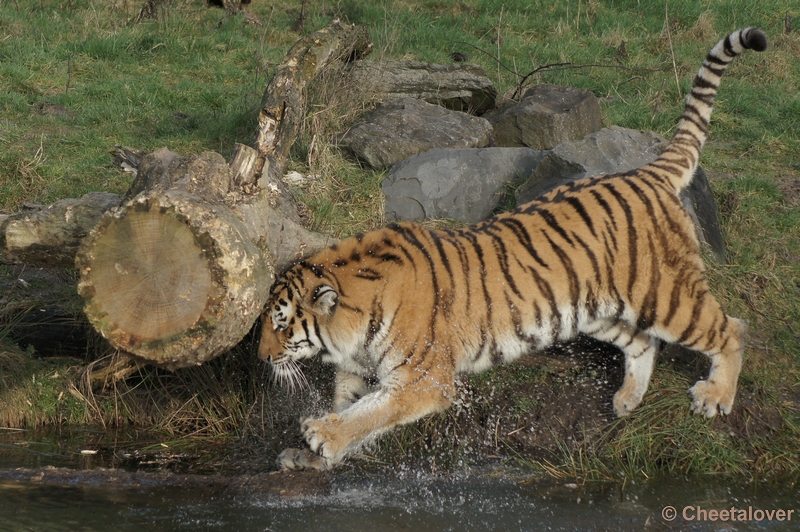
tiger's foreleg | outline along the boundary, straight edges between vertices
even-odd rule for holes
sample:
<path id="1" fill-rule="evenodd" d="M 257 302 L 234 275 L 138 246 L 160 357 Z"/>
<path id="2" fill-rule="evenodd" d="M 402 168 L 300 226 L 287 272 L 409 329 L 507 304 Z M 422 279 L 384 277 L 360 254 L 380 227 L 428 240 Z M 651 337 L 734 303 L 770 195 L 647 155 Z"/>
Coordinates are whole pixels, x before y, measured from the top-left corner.
<path id="1" fill-rule="evenodd" d="M 368 393 L 368 388 L 366 383 L 360 375 L 337 369 L 336 373 L 335 388 L 333 406 L 333 412 L 338 413 L 343 411 Z"/>
<path id="2" fill-rule="evenodd" d="M 345 410 L 368 393 L 368 386 L 362 377 L 356 374 L 341 370 L 337 370 L 336 375 L 333 409 L 333 413 L 340 413 Z M 320 455 L 307 449 L 286 448 L 278 457 L 277 464 L 282 469 L 309 469 L 326 470 L 332 468 L 335 463 Z"/>
<path id="3" fill-rule="evenodd" d="M 327 469 L 332 467 L 367 441 L 399 425 L 412 422 L 426 415 L 446 409 L 451 403 L 454 392 L 454 375 L 439 375 L 423 374 L 411 368 L 402 367 L 395 370 L 384 381 L 379 389 L 362 397 L 340 412 L 327 414 L 319 418 L 308 418 L 302 422 L 302 431 L 311 451 L 300 451 L 300 457 L 296 459 L 297 450 L 285 450 L 279 458 L 279 464 L 286 468 L 308 468 Z"/>

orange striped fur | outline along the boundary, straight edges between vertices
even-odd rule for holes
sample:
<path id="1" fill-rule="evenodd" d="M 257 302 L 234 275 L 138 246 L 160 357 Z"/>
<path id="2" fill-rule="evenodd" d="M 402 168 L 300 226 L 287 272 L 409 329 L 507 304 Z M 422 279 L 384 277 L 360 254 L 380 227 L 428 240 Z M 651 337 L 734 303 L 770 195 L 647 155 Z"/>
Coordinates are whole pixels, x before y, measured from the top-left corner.
<path id="1" fill-rule="evenodd" d="M 302 429 L 310 450 L 286 449 L 278 459 L 283 468 L 330 468 L 367 440 L 398 425 L 447 408 L 455 394 L 454 379 L 457 372 L 478 372 L 582 333 L 618 346 L 625 354 L 625 380 L 612 402 L 618 416 L 628 415 L 641 401 L 646 391 L 660 341 L 676 343 L 708 355 L 712 363 L 709 377 L 690 388 L 693 412 L 709 417 L 732 410 L 742 358 L 746 324 L 726 315 L 708 288 L 695 230 L 677 195 L 696 171 L 720 78 L 730 61 L 746 49 L 765 50 L 767 37 L 759 30 L 749 28 L 732 33 L 710 50 L 695 80 L 673 140 L 655 161 L 631 172 L 577 181 L 554 189 L 540 199 L 466 229 L 433 231 L 411 223 L 397 224 L 343 241 L 290 268 L 276 283 L 264 314 L 259 356 L 271 362 L 278 378 L 294 383 L 300 376 L 296 361 L 319 354 L 337 367 L 334 412 L 303 421 Z M 365 382 L 375 377 L 379 384 L 372 390 Z"/>

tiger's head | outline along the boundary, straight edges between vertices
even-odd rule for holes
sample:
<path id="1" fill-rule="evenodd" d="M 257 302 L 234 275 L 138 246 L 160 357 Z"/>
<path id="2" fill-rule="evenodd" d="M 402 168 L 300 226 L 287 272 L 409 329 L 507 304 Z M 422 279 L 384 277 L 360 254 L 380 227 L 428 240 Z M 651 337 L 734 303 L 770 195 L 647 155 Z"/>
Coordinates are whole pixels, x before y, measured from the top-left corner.
<path id="1" fill-rule="evenodd" d="M 321 328 L 328 322 L 336 311 L 339 301 L 339 297 L 335 289 L 329 285 L 321 283 L 311 288 L 307 288 L 307 283 L 295 282 L 297 278 L 291 275 L 291 270 L 273 289 L 262 316 L 262 330 L 258 354 L 262 360 L 270 362 L 276 379 L 292 387 L 305 384 L 298 362 L 326 351 L 325 343 L 322 338 Z"/>

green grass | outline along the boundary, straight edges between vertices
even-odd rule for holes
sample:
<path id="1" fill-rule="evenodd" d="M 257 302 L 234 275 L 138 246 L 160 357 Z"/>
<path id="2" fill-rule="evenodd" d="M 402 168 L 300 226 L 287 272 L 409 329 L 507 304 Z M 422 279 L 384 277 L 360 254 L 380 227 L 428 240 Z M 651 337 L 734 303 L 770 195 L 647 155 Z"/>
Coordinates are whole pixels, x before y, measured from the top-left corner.
<path id="1" fill-rule="evenodd" d="M 728 425 L 687 416 L 685 389 L 690 385 L 689 369 L 661 362 L 645 402 L 628 420 L 610 423 L 602 438 L 576 445 L 565 442 L 549 458 L 518 457 L 537 472 L 584 478 L 676 472 L 724 472 L 750 475 L 797 474 L 798 403 L 800 350 L 800 102 L 800 10 L 794 0 L 671 1 L 665 17 L 664 4 L 629 0 L 548 2 L 541 0 L 386 0 L 379 2 L 309 3 L 305 31 L 316 30 L 337 17 L 367 27 L 375 45 L 372 59 L 450 61 L 449 54 L 460 50 L 484 68 L 503 96 L 509 98 L 524 75 L 547 64 L 598 65 L 564 70 L 546 69 L 529 77 L 525 86 L 550 83 L 586 88 L 601 98 L 605 123 L 671 135 L 700 60 L 721 36 L 742 25 L 762 26 L 771 40 L 767 53 L 745 55 L 732 66 L 723 82 L 712 120 L 710 140 L 701 159 L 720 207 L 729 263 L 708 263 L 711 287 L 729 313 L 750 321 L 749 342 L 740 386 L 752 412 L 777 414 L 781 424 L 756 436 L 731 437 Z M 235 143 L 252 141 L 258 104 L 277 63 L 302 34 L 293 29 L 300 1 L 254 2 L 250 7 L 262 25 L 209 8 L 200 0 L 166 2 L 157 19 L 132 24 L 141 2 L 88 0 L 19 2 L 6 0 L 0 9 L 0 212 L 13 212 L 26 203 L 46 203 L 96 190 L 125 192 L 131 177 L 112 168 L 108 150 L 119 144 L 150 151 L 165 146 L 185 156 L 211 149 L 229 157 Z M 88 390 L 51 377 L 57 373 L 79 383 L 81 361 L 43 361 L 8 346 L 0 356 L 2 410 L 22 412 L 4 424 L 85 423 L 148 423 L 172 434 L 217 437 L 233 432 L 278 446 L 288 442 L 264 435 L 281 425 L 275 414 L 303 400 L 285 398 L 258 383 L 268 378 L 257 365 L 217 364 L 171 376 L 155 370 L 141 370 L 114 392 L 92 396 Z M 357 91 L 332 71 L 309 88 L 309 116 L 292 151 L 291 169 L 315 177 L 295 194 L 308 206 L 311 227 L 340 237 L 371 229 L 384 223 L 380 182 L 384 175 L 363 169 L 337 152 L 333 138 L 373 102 L 353 100 Z M 440 464 L 464 456 L 467 435 L 456 429 L 437 437 L 448 424 L 478 422 L 463 408 L 422 422 L 382 441 L 388 456 L 407 456 L 435 446 Z M 475 394 L 490 393 L 492 387 L 552 383 L 561 378 L 548 371 L 504 370 L 471 380 Z M 521 417 L 542 405 L 520 397 L 509 414 Z M 793 32 L 784 33 L 784 20 L 794 20 Z M 13 325 L 4 314 L 0 334 Z"/>

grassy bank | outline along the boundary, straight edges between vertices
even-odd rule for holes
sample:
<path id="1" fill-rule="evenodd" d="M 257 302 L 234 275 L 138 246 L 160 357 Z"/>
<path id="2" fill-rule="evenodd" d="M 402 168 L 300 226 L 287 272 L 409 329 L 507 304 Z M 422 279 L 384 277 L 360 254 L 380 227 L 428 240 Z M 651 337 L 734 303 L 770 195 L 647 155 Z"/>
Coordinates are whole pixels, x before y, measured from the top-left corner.
<path id="1" fill-rule="evenodd" d="M 0 212 L 14 212 L 27 203 L 44 203 L 97 190 L 125 192 L 131 177 L 113 168 L 107 150 L 119 144 L 150 151 L 166 146 L 184 156 L 210 149 L 230 157 L 235 142 L 250 142 L 255 125 L 255 109 L 278 61 L 298 38 L 336 18 L 367 26 L 375 44 L 373 59 L 409 59 L 448 63 L 456 50 L 482 66 L 505 98 L 511 96 L 526 73 L 544 65 L 569 62 L 568 69 L 542 69 L 525 83 L 553 83 L 589 89 L 601 98 L 605 124 L 651 130 L 668 137 L 674 129 L 695 71 L 710 47 L 725 33 L 747 24 L 764 28 L 772 42 L 765 54 L 748 54 L 736 62 L 724 79 L 712 120 L 711 137 L 701 159 L 720 207 L 729 262 L 708 264 L 712 289 L 730 314 L 749 320 L 750 334 L 735 416 L 710 422 L 689 415 L 686 390 L 706 369 L 689 358 L 662 356 L 643 405 L 626 421 L 611 420 L 609 404 L 620 359 L 603 366 L 600 354 L 570 365 L 544 359 L 545 366 L 503 368 L 463 381 L 466 400 L 446 413 L 387 436 L 368 454 L 375 460 L 422 460 L 432 468 L 489 455 L 512 457 L 512 462 L 548 475 L 587 478 L 652 475 L 664 472 L 726 472 L 754 476 L 798 474 L 800 371 L 800 81 L 800 9 L 790 0 L 699 2 L 670 2 L 668 6 L 630 1 L 409 1 L 315 3 L 301 20 L 301 1 L 254 2 L 251 11 L 259 21 L 206 8 L 204 0 L 167 0 L 154 18 L 131 24 L 142 4 L 138 0 L 0 2 Z M 106 354 L 100 342 L 82 358 L 46 358 L 18 348 L 10 338 L 22 318 L 12 309 L 39 305 L 43 290 L 31 292 L 12 283 L 27 272 L 0 266 L 8 291 L 0 296 L 0 425 L 94 424 L 106 426 L 131 423 L 152 427 L 169 439 L 192 437 L 235 440 L 263 450 L 268 461 L 284 445 L 297 443 L 297 413 L 319 403 L 330 383 L 324 368 L 312 367 L 318 395 L 289 397 L 271 386 L 269 372 L 255 359 L 252 341 L 205 366 L 172 374 L 146 367 L 103 391 L 87 388 L 82 368 Z M 381 174 L 370 172 L 340 155 L 331 141 L 370 102 L 354 105 L 332 72 L 310 90 L 309 117 L 293 152 L 292 169 L 317 178 L 295 194 L 310 208 L 313 228 L 341 237 L 382 224 Z"/>

